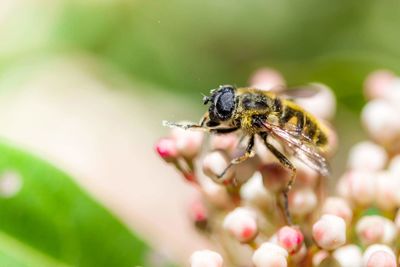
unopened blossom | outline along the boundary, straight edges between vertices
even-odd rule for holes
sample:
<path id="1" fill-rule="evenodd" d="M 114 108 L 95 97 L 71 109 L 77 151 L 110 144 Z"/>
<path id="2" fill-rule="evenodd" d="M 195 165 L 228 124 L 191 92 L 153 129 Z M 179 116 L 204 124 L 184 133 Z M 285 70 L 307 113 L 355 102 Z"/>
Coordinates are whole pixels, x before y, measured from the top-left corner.
<path id="1" fill-rule="evenodd" d="M 380 244 L 374 244 L 370 246 L 364 251 L 363 258 L 363 267 L 396 267 L 396 259 L 395 255 L 393 251 L 389 246 Z M 375 254 L 378 253 L 380 254 Z"/>
<path id="2" fill-rule="evenodd" d="M 332 250 L 337 248 L 343 245 L 346 241 L 346 225 L 344 220 L 340 217 L 333 215 L 325 214 L 313 225 L 312 230 L 313 237 L 318 246 L 324 249 L 328 250 Z"/>
<path id="3" fill-rule="evenodd" d="M 356 231 L 359 238 L 364 245 L 369 245 L 375 243 L 392 244 L 397 236 L 397 230 L 394 223 L 390 220 L 381 216 L 375 215 L 365 216 L 360 219 L 357 223 L 356 227 Z"/>
<path id="4" fill-rule="evenodd" d="M 294 227 L 284 226 L 277 232 L 277 243 L 282 247 L 286 249 L 289 253 L 290 254 L 294 254 L 299 251 L 303 244 L 304 237 L 300 230 Z"/>
<path id="5" fill-rule="evenodd" d="M 233 168 L 229 168 L 222 177 L 219 177 L 229 165 L 229 161 L 226 154 L 223 153 L 225 152 L 219 151 L 215 151 L 208 153 L 203 159 L 202 168 L 203 166 L 203 172 L 209 177 L 218 183 L 222 183 L 226 181 L 228 181 L 233 178 L 234 172 Z"/>
<path id="6" fill-rule="evenodd" d="M 247 203 L 255 207 L 265 210 L 270 209 L 271 206 L 275 205 L 272 194 L 263 186 L 262 176 L 258 171 L 240 188 L 240 195 L 243 200 Z"/>
<path id="7" fill-rule="evenodd" d="M 392 210 L 399 206 L 400 206 L 400 179 L 396 175 L 391 172 L 387 171 L 382 171 L 376 174 L 376 198 L 375 203 L 376 201 L 377 206 L 383 210 Z"/>
<path id="8" fill-rule="evenodd" d="M 388 101 L 380 99 L 370 101 L 363 109 L 362 112 L 362 122 L 370 136 L 377 142 L 384 145 L 388 145 L 395 140 L 399 136 L 400 132 L 400 121 L 397 108 L 389 104 Z"/>
<path id="9" fill-rule="evenodd" d="M 179 154 L 179 153 L 176 146 L 176 142 L 174 139 L 170 138 L 161 138 L 156 144 L 155 148 L 160 157 L 164 159 L 164 160 L 168 162 L 175 161 Z"/>
<path id="10" fill-rule="evenodd" d="M 368 76 L 364 84 L 364 94 L 365 94 L 367 98 L 371 99 L 384 97 L 387 93 L 388 90 L 390 90 L 396 77 L 394 73 L 390 71 L 386 70 L 377 70 L 368 75 Z"/>
<path id="11" fill-rule="evenodd" d="M 268 91 L 268 90 L 272 90 L 276 92 L 280 91 L 284 89 L 285 81 L 281 74 L 277 71 L 273 69 L 269 68 L 262 68 L 258 70 L 252 75 L 252 76 L 250 80 L 250 85 L 255 88 Z"/>
<path id="12" fill-rule="evenodd" d="M 198 155 L 200 151 L 203 142 L 204 134 L 203 132 L 199 131 L 180 129 L 182 128 L 173 128 L 171 131 L 171 137 L 175 140 L 177 149 L 180 154 L 185 157 L 191 159 Z"/>
<path id="13" fill-rule="evenodd" d="M 225 218 L 223 224 L 224 229 L 226 230 L 240 242 L 245 243 L 251 241 L 255 238 L 258 233 L 257 217 L 255 212 L 251 209 L 239 207 L 229 213 Z"/>
<path id="14" fill-rule="evenodd" d="M 232 206 L 232 203 L 230 197 L 227 192 L 226 187 L 222 185 L 217 183 L 210 179 L 203 179 L 202 178 L 201 183 L 202 190 L 207 201 L 211 204 L 219 208 L 228 208 Z"/>
<path id="15" fill-rule="evenodd" d="M 210 141 L 210 146 L 211 150 L 223 150 L 229 153 L 231 153 L 237 148 L 239 139 L 238 140 L 238 136 L 234 133 L 230 133 L 232 134 L 224 134 L 212 135 Z"/>
<path id="16" fill-rule="evenodd" d="M 368 141 L 364 141 L 356 144 L 352 147 L 349 153 L 348 160 L 348 167 L 351 169 L 360 169 L 364 170 L 377 171 L 383 169 L 386 164 L 388 157 L 386 152 L 384 148 L 372 142 Z"/>
<path id="17" fill-rule="evenodd" d="M 339 263 L 341 267 L 361 267 L 362 265 L 362 252 L 360 248 L 358 246 L 354 245 L 346 245 L 337 249 L 333 252 L 333 256 L 335 260 Z"/>
<path id="18" fill-rule="evenodd" d="M 220 254 L 210 250 L 201 250 L 193 253 L 190 258 L 190 266 L 193 267 L 222 267 L 223 265 L 223 259 Z"/>
<path id="19" fill-rule="evenodd" d="M 191 219 L 194 223 L 198 229 L 204 229 L 207 227 L 208 215 L 208 211 L 202 200 L 198 197 L 191 201 L 191 202 L 189 206 L 189 215 Z"/>
<path id="20" fill-rule="evenodd" d="M 304 187 L 304 188 L 295 189 L 290 192 L 289 195 L 289 208 L 292 214 L 294 215 L 303 216 L 310 213 L 316 208 L 318 200 L 315 191 L 308 187 Z"/>
<path id="21" fill-rule="evenodd" d="M 348 225 L 349 225 L 352 219 L 353 213 L 352 209 L 348 203 L 342 198 L 336 197 L 328 197 L 325 201 L 322 208 L 322 214 L 330 214 L 338 216 L 344 219 L 347 224 Z"/>
<path id="22" fill-rule="evenodd" d="M 308 87 L 315 91 L 313 95 L 308 95 L 308 94 L 303 97 L 300 95 L 296 98 L 296 102 L 306 110 L 312 114 L 324 120 L 328 120 L 332 119 L 336 109 L 336 100 L 334 95 L 331 89 L 325 85 L 318 83 L 313 83 Z"/>
<path id="23" fill-rule="evenodd" d="M 287 266 L 287 262 L 288 252 L 283 248 L 276 244 L 268 242 L 266 242 L 261 245 L 254 253 L 252 257 L 252 261 L 255 266 L 256 267 L 285 267 Z"/>
<path id="24" fill-rule="evenodd" d="M 329 253 L 328 252 L 324 250 L 321 250 L 319 251 L 313 255 L 312 261 L 312 265 L 316 267 L 320 265 L 325 259 L 329 257 Z"/>
<path id="25" fill-rule="evenodd" d="M 343 184 L 347 191 L 347 197 L 349 197 L 351 201 L 358 205 L 365 206 L 372 204 L 375 198 L 376 188 L 376 180 L 373 173 L 362 170 L 350 170 L 344 174 L 342 179 L 344 179 Z"/>

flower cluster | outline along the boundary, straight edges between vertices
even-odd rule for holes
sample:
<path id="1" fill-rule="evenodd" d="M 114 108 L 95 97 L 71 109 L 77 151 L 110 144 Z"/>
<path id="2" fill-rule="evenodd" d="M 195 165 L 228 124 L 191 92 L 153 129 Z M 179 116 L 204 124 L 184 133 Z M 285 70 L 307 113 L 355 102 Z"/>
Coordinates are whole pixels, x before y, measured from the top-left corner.
<path id="1" fill-rule="evenodd" d="M 342 266 L 349 267 L 396 266 L 399 253 L 400 239 L 398 234 L 400 227 L 400 82 L 391 72 L 380 71 L 370 75 L 365 84 L 365 94 L 369 100 L 362 112 L 362 121 L 371 139 L 354 145 L 349 152 L 347 170 L 337 181 L 336 192 L 328 197 L 327 180 L 295 158 L 289 158 L 297 168 L 297 180 L 289 194 L 289 208 L 294 225 L 286 225 L 285 215 L 281 204 L 282 192 L 288 181 L 290 172 L 282 166 L 264 146 L 260 140 L 256 140 L 256 156 L 231 168 L 221 177 L 217 177 L 228 165 L 231 159 L 243 153 L 241 138 L 238 134 L 211 135 L 205 149 L 203 132 L 172 129 L 171 135 L 158 141 L 155 149 L 165 161 L 174 165 L 184 178 L 200 192 L 188 206 L 190 218 L 197 229 L 206 236 L 217 242 L 220 249 L 219 253 L 208 250 L 195 251 L 190 260 L 191 267 L 250 266 L 262 267 L 275 266 Z M 335 112 L 335 99 L 330 89 L 322 85 L 318 85 L 320 89 L 316 95 L 296 101 L 328 125 Z M 270 69 L 262 69 L 253 76 L 251 83 L 258 88 L 265 90 L 279 90 L 285 82 L 279 73 Z M 332 130 L 330 136 L 330 146 L 334 151 L 338 142 Z"/>

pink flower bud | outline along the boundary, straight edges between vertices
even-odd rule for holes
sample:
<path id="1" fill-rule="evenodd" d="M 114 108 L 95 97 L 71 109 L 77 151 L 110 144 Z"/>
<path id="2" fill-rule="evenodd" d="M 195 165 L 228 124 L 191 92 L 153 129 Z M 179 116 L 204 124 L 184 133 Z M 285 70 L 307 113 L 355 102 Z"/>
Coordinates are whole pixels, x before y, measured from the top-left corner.
<path id="1" fill-rule="evenodd" d="M 308 187 L 304 187 L 304 188 L 297 189 L 290 191 L 289 196 L 289 208 L 292 214 L 295 215 L 302 216 L 306 215 L 310 213 L 316 208 L 317 204 L 317 197 L 314 191 Z"/>
<path id="2" fill-rule="evenodd" d="M 261 245 L 254 253 L 252 257 L 253 264 L 257 267 L 285 267 L 287 266 L 287 262 L 288 252 L 283 248 L 278 245 L 268 242 L 266 242 Z"/>
<path id="3" fill-rule="evenodd" d="M 397 234 L 396 232 L 396 228 L 393 222 L 381 216 L 374 215 L 372 216 L 364 216 L 357 222 L 356 229 L 357 234 L 361 242 L 365 245 L 369 245 L 374 243 L 378 243 L 391 244 L 395 239 Z"/>
<path id="4" fill-rule="evenodd" d="M 190 203 L 189 208 L 189 214 L 190 218 L 198 228 L 203 229 L 206 227 L 208 218 L 208 211 L 206 207 L 200 198 L 196 198 Z"/>
<path id="5" fill-rule="evenodd" d="M 284 226 L 278 231 L 277 236 L 277 240 L 279 245 L 287 250 L 290 254 L 294 254 L 299 251 L 303 244 L 304 237 L 300 230 L 296 229 L 297 228 L 286 226 Z"/>
<path id="6" fill-rule="evenodd" d="M 384 210 L 392 210 L 396 208 L 396 206 L 400 206 L 400 190 L 399 192 L 400 184 L 400 179 L 394 176 L 391 172 L 387 171 L 382 171 L 377 174 L 376 183 L 376 203 L 378 207 Z"/>
<path id="7" fill-rule="evenodd" d="M 376 186 L 376 180 L 372 173 L 360 170 L 352 170 L 344 174 L 345 184 L 347 188 L 348 192 L 348 196 L 354 203 L 363 206 L 371 205 L 375 198 Z"/>
<path id="8" fill-rule="evenodd" d="M 368 267 L 381 267 L 379 266 L 386 267 L 396 267 L 396 260 L 395 255 L 392 249 L 389 247 L 385 245 L 379 244 L 376 244 L 369 246 L 365 251 L 363 255 L 363 266 Z"/>
<path id="9" fill-rule="evenodd" d="M 290 173 L 282 164 L 278 163 L 272 163 L 264 165 L 260 168 L 260 172 L 263 178 L 263 182 L 265 187 L 269 190 L 273 192 L 281 192 L 286 187 L 288 182 L 290 178 Z"/>
<path id="10" fill-rule="evenodd" d="M 323 84 L 316 83 L 311 84 L 312 88 L 315 88 L 316 92 L 313 96 L 301 97 L 296 98 L 296 102 L 305 109 L 314 115 L 322 119 L 328 120 L 332 119 L 335 113 L 336 107 L 336 100 L 334 94 L 330 88 Z"/>
<path id="11" fill-rule="evenodd" d="M 364 170 L 377 171 L 383 169 L 386 164 L 388 157 L 386 151 L 382 147 L 378 145 L 368 141 L 364 141 L 357 144 L 352 147 L 349 153 L 348 166 L 351 169 L 360 169 Z"/>
<path id="12" fill-rule="evenodd" d="M 379 99 L 371 101 L 364 106 L 361 116 L 363 124 L 371 137 L 377 142 L 384 145 L 388 145 L 392 142 L 398 138 L 400 131 L 400 120 L 398 115 L 398 111 L 395 106 L 390 105 L 387 101 Z"/>
<path id="13" fill-rule="evenodd" d="M 333 215 L 326 214 L 321 217 L 313 226 L 312 230 L 314 239 L 318 246 L 324 249 L 328 250 L 332 250 L 337 248 L 343 245 L 346 241 L 346 225 L 344 220 L 340 217 Z"/>
<path id="14" fill-rule="evenodd" d="M 341 267 L 361 267 L 362 265 L 362 254 L 361 250 L 358 246 L 354 245 L 347 245 L 339 248 L 333 252 L 333 256 L 336 261 L 338 262 Z"/>
<path id="15" fill-rule="evenodd" d="M 219 178 L 219 175 L 221 175 L 227 167 L 229 163 L 229 160 L 228 160 L 226 155 L 221 151 L 215 151 L 206 155 L 203 159 L 203 171 L 208 177 L 212 178 L 215 182 L 219 183 L 223 183 L 232 179 L 234 175 L 234 173 L 233 168 L 229 168 L 223 176 L 223 177 Z"/>
<path id="16" fill-rule="evenodd" d="M 202 251 L 197 251 L 192 254 L 190 260 L 191 267 L 222 267 L 223 265 L 223 258 L 217 253 L 213 251 L 207 250 L 200 250 Z"/>
<path id="17" fill-rule="evenodd" d="M 212 150 L 223 150 L 230 154 L 237 148 L 238 144 L 238 138 L 236 134 L 232 133 L 233 134 L 213 135 L 211 137 L 210 145 Z"/>
<path id="18" fill-rule="evenodd" d="M 179 154 L 176 147 L 176 141 L 171 138 L 161 138 L 156 144 L 155 148 L 160 157 L 167 161 L 168 162 L 176 160 Z"/>
<path id="19" fill-rule="evenodd" d="M 237 208 L 231 212 L 225 217 L 223 225 L 224 229 L 226 230 L 239 241 L 243 243 L 251 241 L 255 238 L 258 233 L 258 228 L 256 218 L 257 218 L 256 213 L 252 210 L 247 208 L 243 208 L 239 207 L 241 208 Z"/>
<path id="20" fill-rule="evenodd" d="M 351 208 L 347 202 L 343 199 L 338 197 L 328 197 L 325 201 L 323 206 L 322 209 L 322 214 L 330 214 L 338 216 L 344 219 L 347 224 L 348 225 L 349 225 L 352 219 L 353 213 Z"/>
<path id="21" fill-rule="evenodd" d="M 382 98 L 390 88 L 392 85 L 396 77 L 394 73 L 390 71 L 386 70 L 377 70 L 368 75 L 368 76 L 364 84 L 364 92 L 367 98 L 371 99 L 376 98 Z"/>
<path id="22" fill-rule="evenodd" d="M 200 131 L 190 130 L 186 130 L 179 128 L 173 128 L 171 131 L 171 135 L 173 139 L 174 139 L 176 143 L 176 147 L 179 153 L 184 157 L 191 159 L 197 156 L 201 148 L 203 140 L 204 134 L 204 133 Z"/>
<path id="23" fill-rule="evenodd" d="M 264 188 L 261 173 L 257 172 L 241 187 L 240 192 L 241 198 L 247 203 L 251 205 L 259 208 L 262 210 L 269 210 L 271 207 L 275 207 L 275 202 L 273 197 L 271 193 Z"/>
<path id="24" fill-rule="evenodd" d="M 269 68 L 264 68 L 257 70 L 252 76 L 250 80 L 251 87 L 257 88 L 262 90 L 266 90 L 281 91 L 284 87 L 285 83 L 284 79 L 281 74 L 277 71 L 273 69 Z"/>

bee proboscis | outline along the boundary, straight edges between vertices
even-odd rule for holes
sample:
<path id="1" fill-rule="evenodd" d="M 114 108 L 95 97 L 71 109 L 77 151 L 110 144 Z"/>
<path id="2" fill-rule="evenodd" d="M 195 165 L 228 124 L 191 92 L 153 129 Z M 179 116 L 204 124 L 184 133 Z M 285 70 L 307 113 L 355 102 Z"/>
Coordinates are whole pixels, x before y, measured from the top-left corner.
<path id="1" fill-rule="evenodd" d="M 254 155 L 253 151 L 256 135 L 260 136 L 268 150 L 278 159 L 280 163 L 291 171 L 291 177 L 286 187 L 283 191 L 284 201 L 284 209 L 287 220 L 291 223 L 290 215 L 288 207 L 288 193 L 295 180 L 296 174 L 296 169 L 289 159 L 268 140 L 269 136 L 279 142 L 287 151 L 323 176 L 329 176 L 329 167 L 324 155 L 328 148 L 328 134 L 326 129 L 314 116 L 286 97 L 277 93 L 245 87 L 239 88 L 229 85 L 222 85 L 217 89 L 211 90 L 210 96 L 204 96 L 203 101 L 205 105 L 210 104 L 208 110 L 201 119 L 199 124 L 184 124 L 164 122 L 164 125 L 171 127 L 180 127 L 186 129 L 199 128 L 215 134 L 225 134 L 241 130 L 245 136 L 249 137 L 245 152 L 242 156 L 233 159 L 223 172 L 218 177 L 222 177 L 230 167 L 246 160 Z"/>

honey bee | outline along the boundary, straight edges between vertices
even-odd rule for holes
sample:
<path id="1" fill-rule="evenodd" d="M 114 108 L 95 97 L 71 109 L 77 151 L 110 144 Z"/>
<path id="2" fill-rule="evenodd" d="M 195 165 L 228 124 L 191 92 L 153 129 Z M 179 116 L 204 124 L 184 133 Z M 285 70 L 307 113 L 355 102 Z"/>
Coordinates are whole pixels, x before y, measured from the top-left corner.
<path id="1" fill-rule="evenodd" d="M 279 142 L 287 152 L 300 160 L 323 176 L 329 176 L 329 169 L 327 161 L 324 156 L 328 149 L 328 132 L 318 119 L 298 105 L 287 96 L 272 92 L 245 87 L 239 88 L 229 85 L 223 85 L 211 91 L 209 96 L 204 96 L 203 101 L 205 105 L 209 104 L 209 108 L 198 124 L 193 123 L 183 124 L 168 122 L 163 124 L 170 127 L 178 127 L 186 129 L 202 129 L 211 133 L 225 134 L 241 130 L 244 135 L 249 137 L 245 152 L 239 157 L 233 159 L 226 168 L 218 177 L 221 178 L 229 168 L 254 156 L 255 135 L 259 135 L 263 141 L 268 150 L 277 158 L 282 165 L 291 171 L 290 179 L 286 187 L 283 191 L 284 201 L 284 209 L 287 221 L 291 223 L 290 215 L 288 207 L 288 193 L 295 180 L 296 174 L 296 169 L 289 159 L 268 140 L 268 135 Z"/>

